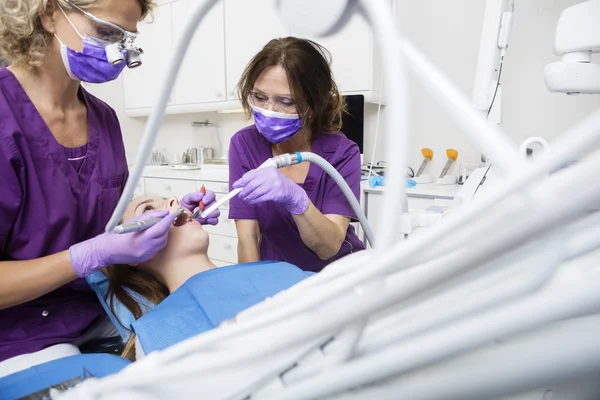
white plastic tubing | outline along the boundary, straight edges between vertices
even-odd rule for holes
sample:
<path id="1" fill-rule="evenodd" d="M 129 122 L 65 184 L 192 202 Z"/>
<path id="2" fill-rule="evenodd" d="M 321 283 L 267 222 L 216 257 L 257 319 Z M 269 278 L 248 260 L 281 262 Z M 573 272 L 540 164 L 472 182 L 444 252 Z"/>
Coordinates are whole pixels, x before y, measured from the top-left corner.
<path id="1" fill-rule="evenodd" d="M 350 204 L 358 219 L 365 233 L 365 236 L 372 247 L 374 243 L 373 233 L 364 213 L 361 208 L 359 203 L 351 189 L 338 171 L 333 166 L 320 156 L 310 152 L 301 152 L 302 160 L 308 161 L 317 165 L 325 171 L 336 183 L 338 185 Z"/>
<path id="2" fill-rule="evenodd" d="M 209 332 L 196 340 L 189 343 L 192 348 L 195 342 L 207 344 L 215 340 L 245 332 L 289 315 L 315 306 L 380 274 L 384 274 L 400 267 L 396 260 L 407 258 L 417 253 L 433 242 L 460 228 L 466 222 L 474 220 L 487 211 L 489 207 L 507 196 L 520 190 L 531 182 L 555 169 L 571 157 L 576 157 L 598 142 L 597 128 L 600 122 L 600 110 L 573 129 L 555 148 L 560 148 L 561 152 L 549 152 L 538 162 L 534 162 L 530 169 L 524 169 L 521 176 L 513 176 L 506 186 L 499 188 L 485 200 L 473 206 L 460 217 L 434 228 L 431 233 L 396 246 L 390 251 L 380 255 L 378 263 L 367 269 L 355 270 L 361 266 L 359 262 L 349 262 L 332 275 L 325 272 L 309 280 L 315 282 L 332 279 L 338 274 L 342 275 L 346 271 L 357 270 L 353 276 L 330 284 L 327 291 L 320 291 L 312 296 L 304 296 L 301 301 L 295 301 L 293 306 L 287 304 L 279 310 L 260 317 L 239 326 L 232 327 L 224 332 Z M 389 35 L 382 44 L 397 47 L 405 55 L 412 72 L 439 101 L 454 115 L 460 115 L 459 122 L 470 136 L 474 140 L 501 165 L 508 169 L 514 160 L 513 168 L 518 169 L 523 162 L 506 142 L 498 128 L 487 124 L 480 117 L 461 96 L 458 90 L 407 42 L 395 41 Z M 366 1 L 362 5 L 365 11 L 379 9 L 379 11 L 368 14 L 372 25 L 380 27 L 376 30 L 378 37 L 389 32 L 390 19 L 379 3 Z M 175 60 L 181 58 L 193 31 L 213 1 L 206 1 L 195 12 L 175 53 Z M 394 79 L 399 73 L 388 67 L 385 75 L 390 77 L 389 108 L 401 111 L 398 107 L 407 103 L 393 98 L 406 92 L 407 88 L 398 86 L 399 82 Z M 392 124 L 400 122 L 397 116 L 401 113 L 389 112 L 387 135 L 393 141 L 402 135 L 397 134 Z M 166 104 L 166 96 L 153 113 L 152 121 L 161 122 Z M 390 174 L 404 169 L 401 162 L 397 167 L 395 163 L 400 157 L 390 157 Z M 393 198 L 394 185 L 390 185 L 386 193 L 385 199 Z M 395 209 L 393 200 L 386 203 L 385 212 Z M 130 181 L 138 180 L 142 162 L 138 162 L 139 174 L 133 173 Z M 157 130 L 149 124 L 146 135 L 155 135 Z M 166 80 L 163 92 L 170 92 L 169 82 L 173 82 L 174 78 Z M 136 186 L 129 181 L 123 198 L 128 198 L 127 189 Z M 170 72 L 177 71 L 176 62 L 172 62 Z M 386 58 L 386 64 L 394 64 L 393 60 Z M 393 153 L 394 144 L 386 146 Z M 117 208 L 116 222 L 121 218 Z M 176 352 L 165 356 L 169 358 L 176 356 Z M 389 55 L 396 52 L 387 51 L 383 53 Z M 378 240 L 382 240 L 384 236 L 378 236 Z M 402 182 L 401 176 L 397 181 Z"/>
<path id="3" fill-rule="evenodd" d="M 118 225 L 139 181 L 141 177 L 146 160 L 150 157 L 155 141 L 164 118 L 165 112 L 169 98 L 190 43 L 200 23 L 211 9 L 219 0 L 204 0 L 194 10 L 191 18 L 178 43 L 174 53 L 168 64 L 168 69 L 165 75 L 159 95 L 148 120 L 137 157 L 135 163 L 120 199 L 105 229 L 107 232 L 111 231 Z"/>

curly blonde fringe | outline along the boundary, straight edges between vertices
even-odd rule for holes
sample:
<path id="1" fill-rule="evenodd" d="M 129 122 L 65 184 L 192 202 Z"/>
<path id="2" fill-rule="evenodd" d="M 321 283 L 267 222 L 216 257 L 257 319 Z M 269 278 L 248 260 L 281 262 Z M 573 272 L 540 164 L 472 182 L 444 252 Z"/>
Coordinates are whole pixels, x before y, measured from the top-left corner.
<path id="1" fill-rule="evenodd" d="M 40 17 L 53 5 L 59 4 L 66 10 L 71 9 L 70 5 L 63 0 L 0 0 L 0 58 L 4 59 L 11 64 L 22 65 L 34 70 L 39 70 L 45 63 L 47 55 L 47 49 L 51 42 L 52 38 L 51 34 L 44 29 Z M 151 12 L 154 6 L 154 0 L 138 0 L 142 7 L 142 20 Z M 82 8 L 88 8 L 100 0 L 72 0 L 73 3 Z"/>

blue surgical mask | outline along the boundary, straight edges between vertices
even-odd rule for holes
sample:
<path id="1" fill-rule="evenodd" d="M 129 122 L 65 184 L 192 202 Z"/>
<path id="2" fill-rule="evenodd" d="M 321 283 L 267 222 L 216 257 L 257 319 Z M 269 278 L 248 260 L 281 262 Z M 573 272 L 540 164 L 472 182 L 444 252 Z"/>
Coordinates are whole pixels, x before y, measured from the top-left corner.
<path id="1" fill-rule="evenodd" d="M 251 106 L 257 130 L 264 136 L 266 140 L 273 144 L 278 144 L 287 141 L 303 128 L 303 124 L 302 118 L 297 114 L 289 114 L 272 111 L 259 108 L 253 105 Z"/>
<path id="2" fill-rule="evenodd" d="M 61 7 L 61 10 L 77 34 L 82 38 L 83 44 L 83 48 L 80 53 L 68 47 L 55 35 L 60 44 L 62 60 L 68 74 L 73 80 L 77 80 L 89 83 L 105 83 L 117 79 L 127 64 L 125 62 L 113 66 L 109 62 L 107 57 L 105 48 L 112 43 L 85 35 L 81 35 L 64 11 Z"/>

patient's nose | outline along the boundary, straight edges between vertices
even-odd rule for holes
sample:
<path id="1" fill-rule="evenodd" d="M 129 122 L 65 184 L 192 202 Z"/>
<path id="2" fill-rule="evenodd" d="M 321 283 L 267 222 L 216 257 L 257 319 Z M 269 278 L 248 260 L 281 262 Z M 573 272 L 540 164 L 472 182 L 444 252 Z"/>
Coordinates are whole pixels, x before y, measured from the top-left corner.
<path id="1" fill-rule="evenodd" d="M 168 209 L 170 213 L 176 212 L 179 208 L 180 204 L 179 205 L 179 200 L 175 197 L 173 197 L 168 199 Z"/>

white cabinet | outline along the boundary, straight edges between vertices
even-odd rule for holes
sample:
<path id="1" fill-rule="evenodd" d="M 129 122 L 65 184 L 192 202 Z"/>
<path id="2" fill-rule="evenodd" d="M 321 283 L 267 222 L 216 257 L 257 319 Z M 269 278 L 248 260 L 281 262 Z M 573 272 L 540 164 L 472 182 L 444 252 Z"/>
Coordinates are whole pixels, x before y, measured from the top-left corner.
<path id="1" fill-rule="evenodd" d="M 332 61 L 331 65 L 333 74 L 340 91 L 347 92 L 369 91 L 373 90 L 371 70 L 375 60 L 373 58 L 372 43 L 370 27 L 363 17 L 359 15 L 354 15 L 346 26 L 339 32 L 332 36 L 323 38 L 308 38 L 325 47 L 331 53 Z M 292 31 L 292 36 L 300 36 L 300 34 Z M 380 69 L 372 73 L 381 74 Z"/>
<path id="2" fill-rule="evenodd" d="M 225 26 L 225 48 L 227 95 L 228 100 L 237 99 L 237 93 L 236 86 L 244 69 L 253 56 L 271 39 L 289 36 L 289 30 L 282 25 L 276 11 L 269 0 L 224 0 L 224 11 L 227 22 Z"/>
<path id="3" fill-rule="evenodd" d="M 173 114 L 208 112 L 241 108 L 235 89 L 244 69 L 252 57 L 271 39 L 290 35 L 300 36 L 298 32 L 292 32 L 282 25 L 271 0 L 224 0 L 216 3 L 200 24 L 183 61 L 166 113 Z M 175 47 L 179 42 L 187 22 L 201 2 L 197 0 L 163 0 L 156 9 L 154 21 L 150 24 L 140 23 L 138 43 L 145 51 L 142 68 L 126 71 L 124 75 L 125 108 L 128 115 L 134 117 L 150 115 Z M 330 37 L 312 39 L 323 45 L 332 54 L 332 69 L 342 94 L 364 94 L 366 102 L 377 103 L 380 99 L 381 66 L 379 52 L 370 27 L 361 16 L 355 15 L 341 31 Z"/>
<path id="4" fill-rule="evenodd" d="M 217 260 L 224 261 L 230 263 L 237 263 L 238 261 L 237 249 L 238 241 L 237 237 L 231 237 L 219 235 L 210 235 L 210 244 L 207 252 L 208 256 L 212 260 Z"/>
<path id="5" fill-rule="evenodd" d="M 131 69 L 125 68 L 123 79 L 124 101 L 126 110 L 145 109 L 150 109 L 156 102 L 161 85 L 161 80 L 167 68 L 167 63 L 172 53 L 172 6 L 169 2 L 158 6 L 154 11 L 154 20 L 147 20 L 141 23 L 138 28 L 140 34 L 135 43 L 145 51 L 142 57 L 143 64 L 137 68 Z M 173 95 L 168 104 L 173 104 Z"/>
<path id="6" fill-rule="evenodd" d="M 414 188 L 406 189 L 407 203 L 409 211 L 413 211 L 424 210 L 431 206 L 451 206 L 454 198 L 460 187 L 459 185 L 446 185 L 438 186 L 434 184 L 423 184 L 418 185 Z M 384 188 L 371 189 L 366 181 L 361 186 L 361 203 L 370 226 L 374 234 L 377 235 L 382 222 L 380 213 L 383 208 L 383 204 Z M 396 229 L 397 240 L 402 240 L 406 237 L 402 232 L 407 230 L 410 231 L 410 223 L 405 220 L 404 222 L 398 221 L 398 225 Z M 425 228 L 414 229 L 408 237 L 414 236 L 416 232 L 422 232 Z M 401 223 L 409 224 L 400 226 Z"/>
<path id="7" fill-rule="evenodd" d="M 145 194 L 150 196 L 171 197 L 176 197 L 180 199 L 187 194 L 198 190 L 198 187 L 195 181 L 170 179 L 154 178 L 144 178 Z"/>
<path id="8" fill-rule="evenodd" d="M 175 86 L 175 104 L 184 105 L 212 102 L 217 102 L 225 100 L 225 62 L 223 2 L 218 2 L 205 17 L 194 35 L 182 64 Z M 173 40 L 175 44 L 179 42 L 194 9 L 199 4 L 199 0 L 180 0 L 172 4 Z"/>
<path id="9" fill-rule="evenodd" d="M 382 101 L 381 84 L 382 74 L 381 53 L 371 28 L 363 16 L 354 14 L 342 29 L 334 35 L 322 38 L 308 37 L 328 50 L 332 58 L 332 71 L 339 89 L 344 94 L 364 94 L 366 102 L 376 103 Z M 384 0 L 390 9 L 391 14 L 393 0 Z M 302 37 L 301 33 L 292 31 L 290 35 Z"/>

